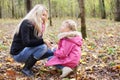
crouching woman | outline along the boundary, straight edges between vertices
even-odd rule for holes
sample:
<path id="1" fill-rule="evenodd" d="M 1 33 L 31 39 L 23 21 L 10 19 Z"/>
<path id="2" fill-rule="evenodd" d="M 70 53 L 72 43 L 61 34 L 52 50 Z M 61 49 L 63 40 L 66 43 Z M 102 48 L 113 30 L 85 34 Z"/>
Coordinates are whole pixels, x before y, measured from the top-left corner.
<path id="1" fill-rule="evenodd" d="M 36 5 L 22 20 L 18 26 L 18 28 L 17 28 L 15 33 L 14 36 L 11 47 L 10 53 L 14 59 L 16 61 L 21 63 L 25 63 L 25 64 L 22 70 L 23 73 L 28 76 L 33 76 L 33 71 L 32 73 L 31 69 L 35 63 L 39 60 L 45 58 L 43 57 L 48 57 L 52 55 L 50 54 L 48 54 L 47 51 L 47 47 L 43 39 L 43 34 L 45 30 L 46 26 L 46 24 L 48 17 L 48 12 L 46 8 L 42 5 Z"/>

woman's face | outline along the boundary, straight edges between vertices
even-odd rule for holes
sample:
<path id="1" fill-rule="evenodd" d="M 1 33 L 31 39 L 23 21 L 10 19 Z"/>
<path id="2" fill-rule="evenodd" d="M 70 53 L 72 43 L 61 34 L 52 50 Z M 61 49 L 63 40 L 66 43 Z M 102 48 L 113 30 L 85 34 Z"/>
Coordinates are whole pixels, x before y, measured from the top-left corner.
<path id="1" fill-rule="evenodd" d="M 44 25 L 47 21 L 48 19 L 48 13 L 45 9 L 42 14 L 42 21 Z"/>

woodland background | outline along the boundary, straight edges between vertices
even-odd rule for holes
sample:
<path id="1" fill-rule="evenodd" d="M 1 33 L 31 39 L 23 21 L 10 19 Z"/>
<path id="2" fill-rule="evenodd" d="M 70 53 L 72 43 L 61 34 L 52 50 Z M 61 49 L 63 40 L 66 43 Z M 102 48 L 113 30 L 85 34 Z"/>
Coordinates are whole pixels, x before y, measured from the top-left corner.
<path id="1" fill-rule="evenodd" d="M 51 72 L 50 68 L 43 66 L 44 64 L 44 60 L 39 61 L 34 67 L 33 70 L 36 75 L 32 79 L 25 76 L 21 73 L 21 70 L 24 64 L 20 64 L 14 61 L 9 54 L 9 52 L 12 40 L 12 35 L 16 27 L 22 18 L 37 4 L 43 4 L 48 7 L 49 13 L 49 24 L 48 28 L 47 35 L 46 37 L 49 38 L 55 45 L 58 41 L 57 36 L 59 32 L 59 27 L 64 19 L 72 19 L 76 21 L 78 25 L 78 31 L 81 31 L 84 39 L 84 42 L 82 48 L 82 55 L 79 66 L 78 66 L 76 70 L 68 76 L 62 80 L 116 80 L 120 80 L 120 0 L 0 0 L 0 80 L 53 80 L 61 80 L 59 76 L 62 72 L 58 70 L 52 71 Z"/>

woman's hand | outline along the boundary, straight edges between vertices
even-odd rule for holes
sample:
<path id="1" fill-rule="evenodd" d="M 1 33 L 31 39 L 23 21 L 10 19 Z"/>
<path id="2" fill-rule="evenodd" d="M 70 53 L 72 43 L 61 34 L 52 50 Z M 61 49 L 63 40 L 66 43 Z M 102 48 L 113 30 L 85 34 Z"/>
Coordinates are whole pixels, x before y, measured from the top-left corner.
<path id="1" fill-rule="evenodd" d="M 38 37 L 41 37 L 42 35 L 42 33 L 40 31 L 38 34 Z"/>
<path id="2" fill-rule="evenodd" d="M 44 40 L 45 44 L 50 48 L 52 48 L 52 45 L 50 41 L 48 40 Z"/>
<path id="3" fill-rule="evenodd" d="M 53 50 L 54 49 L 58 49 L 58 45 L 54 44 L 52 44 L 54 43 L 49 41 L 51 40 L 44 40 L 45 44 L 47 45 L 49 49 Z"/>

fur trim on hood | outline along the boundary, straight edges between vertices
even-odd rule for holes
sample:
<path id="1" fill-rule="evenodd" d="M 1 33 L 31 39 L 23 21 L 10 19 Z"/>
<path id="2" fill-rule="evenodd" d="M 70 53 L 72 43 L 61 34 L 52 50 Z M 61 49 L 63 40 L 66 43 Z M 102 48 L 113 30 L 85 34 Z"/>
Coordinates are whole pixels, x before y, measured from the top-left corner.
<path id="1" fill-rule="evenodd" d="M 77 31 L 72 31 L 70 32 L 64 32 L 59 34 L 58 37 L 59 39 L 66 38 L 64 37 L 69 38 L 79 36 L 83 37 L 82 36 L 81 33 Z"/>

